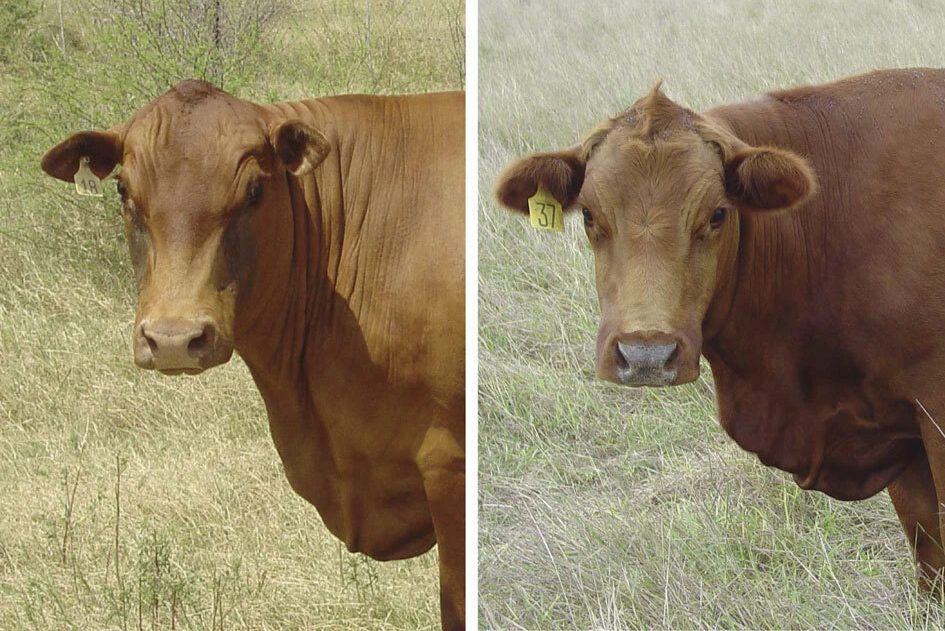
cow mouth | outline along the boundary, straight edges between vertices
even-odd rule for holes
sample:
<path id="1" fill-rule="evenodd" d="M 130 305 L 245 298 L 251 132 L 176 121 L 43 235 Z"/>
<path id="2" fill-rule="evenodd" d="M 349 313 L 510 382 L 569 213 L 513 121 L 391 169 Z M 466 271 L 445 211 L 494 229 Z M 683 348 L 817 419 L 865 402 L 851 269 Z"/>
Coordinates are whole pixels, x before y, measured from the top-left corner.
<path id="1" fill-rule="evenodd" d="M 223 364 L 231 358 L 233 350 L 232 346 L 218 346 L 212 355 L 198 358 L 193 357 L 181 358 L 175 358 L 179 361 L 169 363 L 157 362 L 153 356 L 135 354 L 135 362 L 138 367 L 145 370 L 153 370 L 167 376 L 196 375 Z"/>
<path id="2" fill-rule="evenodd" d="M 630 387 L 673 387 L 691 383 L 699 377 L 699 367 L 692 371 L 685 370 L 673 371 L 662 369 L 657 369 L 645 371 L 629 371 L 617 373 L 617 379 L 606 379 L 620 385 Z"/>
<path id="3" fill-rule="evenodd" d="M 205 368 L 165 368 L 163 369 L 155 369 L 163 375 L 171 376 L 188 375 L 196 375 L 205 371 Z"/>
<path id="4" fill-rule="evenodd" d="M 618 374 L 619 384 L 628 387 L 667 387 L 679 384 L 674 383 L 675 376 L 672 372 L 666 371 L 654 371 L 642 372 L 636 371 L 632 373 L 628 372 Z"/>

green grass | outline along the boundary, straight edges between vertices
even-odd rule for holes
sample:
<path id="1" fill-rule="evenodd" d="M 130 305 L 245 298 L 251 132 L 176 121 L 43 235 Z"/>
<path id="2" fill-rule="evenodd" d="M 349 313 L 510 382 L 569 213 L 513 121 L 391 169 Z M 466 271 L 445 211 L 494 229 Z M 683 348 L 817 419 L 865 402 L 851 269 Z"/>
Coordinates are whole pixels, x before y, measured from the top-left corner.
<path id="1" fill-rule="evenodd" d="M 479 247 L 480 340 L 479 623 L 484 628 L 566 629 L 571 628 L 943 628 L 945 607 L 916 594 L 909 549 L 887 495 L 851 504 L 800 490 L 786 474 L 767 468 L 735 445 L 717 425 L 709 371 L 695 384 L 674 389 L 631 390 L 599 382 L 592 372 L 598 315 L 591 254 L 578 221 L 569 221 L 565 234 L 539 233 L 497 207 L 491 195 L 496 175 L 511 159 L 530 152 L 571 146 L 594 124 L 629 105 L 661 77 L 668 95 L 698 110 L 800 83 L 817 83 L 880 67 L 945 66 L 945 5 L 939 2 L 872 1 L 823 3 L 807 0 L 758 3 L 750 0 L 574 3 L 557 0 L 516 3 L 480 0 L 480 178 Z"/>
<path id="2" fill-rule="evenodd" d="M 240 359 L 195 378 L 169 378 L 135 369 L 129 340 L 136 298 L 114 192 L 101 201 L 77 197 L 71 187 L 46 177 L 37 166 L 43 152 L 73 131 L 117 123 L 178 80 L 202 74 L 199 45 L 191 43 L 160 59 L 146 41 L 133 50 L 128 35 L 133 25 L 120 19 L 119 2 L 64 3 L 61 24 L 57 3 L 8 0 L 0 8 L 0 629 L 248 628 L 253 629 L 432 629 L 439 625 L 436 553 L 403 562 L 381 563 L 348 552 L 324 527 L 314 509 L 291 491 L 270 438 L 263 403 Z M 454 14 L 462 15 L 462 1 L 450 0 L 435 5 L 409 0 L 401 2 L 308 2 L 285 5 L 258 43 L 246 38 L 242 59 L 228 58 L 223 83 L 241 97 L 260 100 L 358 92 L 397 92 L 462 88 Z"/>

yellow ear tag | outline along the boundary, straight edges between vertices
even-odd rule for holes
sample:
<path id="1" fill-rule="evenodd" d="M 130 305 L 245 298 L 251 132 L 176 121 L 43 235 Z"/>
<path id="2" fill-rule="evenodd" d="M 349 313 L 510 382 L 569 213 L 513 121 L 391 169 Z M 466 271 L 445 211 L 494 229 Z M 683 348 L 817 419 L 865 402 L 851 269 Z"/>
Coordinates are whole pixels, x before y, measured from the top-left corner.
<path id="1" fill-rule="evenodd" d="M 101 181 L 89 168 L 89 158 L 85 156 L 80 158 L 80 164 L 78 169 L 74 176 L 74 180 L 77 193 L 81 195 L 99 197 L 103 196 Z"/>
<path id="2" fill-rule="evenodd" d="M 564 232 L 564 213 L 561 204 L 540 184 L 535 194 L 528 199 L 528 203 L 531 226 L 536 229 Z"/>

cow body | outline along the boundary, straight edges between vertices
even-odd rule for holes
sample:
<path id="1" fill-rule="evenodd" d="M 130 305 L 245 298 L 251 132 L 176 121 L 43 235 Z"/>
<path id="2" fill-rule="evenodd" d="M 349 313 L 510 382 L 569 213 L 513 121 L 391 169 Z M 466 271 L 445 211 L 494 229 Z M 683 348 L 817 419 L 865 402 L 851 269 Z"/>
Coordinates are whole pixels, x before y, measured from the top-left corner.
<path id="1" fill-rule="evenodd" d="M 583 207 L 589 237 L 595 250 L 602 321 L 598 344 L 598 372 L 603 378 L 631 385 L 669 385 L 691 381 L 698 373 L 698 352 L 707 357 L 715 381 L 720 421 L 727 433 L 766 464 L 791 472 L 800 486 L 846 500 L 866 498 L 887 487 L 915 552 L 924 585 L 945 567 L 938 507 L 945 496 L 945 390 L 945 180 L 945 70 L 917 69 L 874 72 L 821 86 L 792 89 L 697 114 L 671 102 L 658 89 L 595 130 L 576 148 L 531 156 L 512 165 L 500 178 L 497 195 L 506 206 L 523 212 L 522 200 L 541 183 L 568 207 Z"/>
<path id="2" fill-rule="evenodd" d="M 134 336 L 136 363 L 168 373 L 197 372 L 226 360 L 234 347 L 243 357 L 266 403 L 271 433 L 293 489 L 315 506 L 330 531 L 352 550 L 383 560 L 413 557 L 439 544 L 443 623 L 446 628 L 462 628 L 464 613 L 464 99 L 462 93 L 390 97 L 342 96 L 261 106 L 241 101 L 203 82 L 185 82 L 142 109 L 130 121 L 104 132 L 84 132 L 69 138 L 44 156 L 44 170 L 69 181 L 83 155 L 101 178 L 120 162 L 118 178 L 128 238 L 141 292 Z"/>

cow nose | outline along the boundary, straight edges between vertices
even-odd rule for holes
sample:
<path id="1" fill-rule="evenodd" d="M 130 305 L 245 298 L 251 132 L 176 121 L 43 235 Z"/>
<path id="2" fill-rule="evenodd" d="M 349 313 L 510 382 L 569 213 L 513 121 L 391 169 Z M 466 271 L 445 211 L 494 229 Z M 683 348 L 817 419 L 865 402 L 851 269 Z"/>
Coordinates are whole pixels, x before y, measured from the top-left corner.
<path id="1" fill-rule="evenodd" d="M 625 385 L 640 386 L 658 386 L 671 384 L 677 377 L 678 367 L 676 360 L 678 347 L 678 343 L 674 342 L 663 344 L 632 342 L 625 342 L 618 340 L 616 344 L 615 361 L 619 380 Z"/>
<path id="2" fill-rule="evenodd" d="M 198 318 L 196 319 L 159 319 L 142 321 L 139 327 L 139 338 L 135 354 L 136 362 L 142 367 L 168 371 L 185 370 L 199 370 L 206 367 L 206 361 L 212 354 L 217 334 L 217 328 L 210 318 Z"/>

